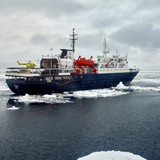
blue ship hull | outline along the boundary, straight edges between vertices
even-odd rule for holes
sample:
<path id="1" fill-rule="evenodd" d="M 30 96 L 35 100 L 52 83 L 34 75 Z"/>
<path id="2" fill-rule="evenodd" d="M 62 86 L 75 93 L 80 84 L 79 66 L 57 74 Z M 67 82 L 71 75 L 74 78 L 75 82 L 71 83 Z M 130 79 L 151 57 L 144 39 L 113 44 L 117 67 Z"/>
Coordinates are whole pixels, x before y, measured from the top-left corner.
<path id="1" fill-rule="evenodd" d="M 6 79 L 6 81 L 11 91 L 18 95 L 33 94 L 50 94 L 54 92 L 57 93 L 70 92 L 74 91 L 83 90 L 97 89 L 114 87 L 118 85 L 121 81 L 124 85 L 129 85 L 130 83 L 133 79 L 138 73 L 138 71 L 136 72 L 116 73 L 94 74 L 78 74 L 66 76 L 51 77 L 47 78 L 53 78 L 53 80 L 49 82 L 45 79 L 46 77 L 35 77 L 30 80 L 21 78 L 17 79 Z"/>

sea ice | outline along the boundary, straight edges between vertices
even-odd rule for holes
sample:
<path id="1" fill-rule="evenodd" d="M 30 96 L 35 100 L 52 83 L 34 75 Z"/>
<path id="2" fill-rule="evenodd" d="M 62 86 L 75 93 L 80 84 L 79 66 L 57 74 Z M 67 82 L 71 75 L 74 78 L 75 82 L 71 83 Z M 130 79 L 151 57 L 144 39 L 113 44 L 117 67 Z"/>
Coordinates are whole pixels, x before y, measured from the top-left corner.
<path id="1" fill-rule="evenodd" d="M 19 110 L 21 108 L 13 106 L 9 108 L 6 109 L 9 110 Z"/>
<path id="2" fill-rule="evenodd" d="M 99 152 L 94 152 L 89 155 L 88 155 L 84 157 L 79 158 L 78 160 L 146 160 L 146 159 L 141 157 L 141 156 L 133 154 L 128 152 L 116 151 L 103 151 Z"/>

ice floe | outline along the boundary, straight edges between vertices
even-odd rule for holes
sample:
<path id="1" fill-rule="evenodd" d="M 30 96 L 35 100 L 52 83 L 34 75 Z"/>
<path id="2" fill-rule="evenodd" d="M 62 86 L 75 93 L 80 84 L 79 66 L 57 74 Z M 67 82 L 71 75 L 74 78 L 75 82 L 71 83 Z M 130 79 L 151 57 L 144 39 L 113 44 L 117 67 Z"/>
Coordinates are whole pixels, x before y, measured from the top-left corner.
<path id="1" fill-rule="evenodd" d="M 66 92 L 62 94 L 54 93 L 50 95 L 46 94 L 47 95 L 29 95 L 27 94 L 23 96 L 13 96 L 11 99 L 13 100 L 10 102 L 30 104 L 31 103 L 45 103 L 49 104 L 60 103 L 71 103 L 73 102 L 73 98 L 75 99 L 90 98 L 107 97 L 112 97 L 124 95 L 129 93 L 129 92 L 114 90 L 116 89 L 99 89 L 95 90 L 79 91 L 78 91 L 71 93 Z"/>
<path id="2" fill-rule="evenodd" d="M 115 151 L 102 151 L 100 152 L 94 152 L 89 155 L 88 155 L 84 157 L 78 158 L 78 160 L 145 160 L 147 159 L 140 157 L 142 156 L 136 155 L 134 154 L 129 152 Z"/>
<path id="3" fill-rule="evenodd" d="M 13 106 L 8 108 L 6 109 L 8 110 L 19 110 L 21 108 Z"/>
<path id="4" fill-rule="evenodd" d="M 12 98 L 16 100 L 16 102 L 28 104 L 33 103 L 46 103 L 50 104 L 57 103 L 71 103 L 70 99 L 64 97 L 63 94 L 58 94 L 46 95 L 40 96 L 42 95 L 30 95 L 26 94 L 25 96 L 20 96 L 14 97 Z"/>

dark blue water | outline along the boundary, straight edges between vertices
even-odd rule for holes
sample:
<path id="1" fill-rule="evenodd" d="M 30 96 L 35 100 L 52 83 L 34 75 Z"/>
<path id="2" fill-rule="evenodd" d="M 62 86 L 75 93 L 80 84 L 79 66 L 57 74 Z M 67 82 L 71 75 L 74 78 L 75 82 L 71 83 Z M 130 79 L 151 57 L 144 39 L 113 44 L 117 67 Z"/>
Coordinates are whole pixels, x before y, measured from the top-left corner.
<path id="1" fill-rule="evenodd" d="M 8 160 L 12 159 L 17 160 L 75 160 L 80 157 L 84 156 L 95 151 L 99 151 L 118 150 L 131 152 L 140 155 L 149 160 L 156 160 L 160 159 L 160 104 L 159 106 L 160 98 L 160 93 L 156 92 L 143 93 L 137 92 L 133 92 L 122 96 L 106 98 L 84 99 L 75 99 L 74 103 L 60 104 L 18 104 L 22 107 L 16 111 L 12 111 L 6 110 L 5 101 L 4 99 L 0 109 L 0 160 Z"/>
<path id="2" fill-rule="evenodd" d="M 141 156 L 149 160 L 160 160 L 160 93 L 157 89 L 159 85 L 156 79 L 153 84 L 152 82 L 148 83 L 148 79 L 142 79 L 141 74 L 134 83 L 148 87 L 155 87 L 150 89 L 147 88 L 147 91 L 142 88 L 131 91 L 127 94 L 123 95 L 100 98 L 94 98 L 86 99 L 88 98 L 79 99 L 75 98 L 70 100 L 72 103 L 50 103 L 51 100 L 47 103 L 34 102 L 30 100 L 30 102 L 22 102 L 15 100 L 12 100 L 16 97 L 1 84 L 0 101 L 0 160 L 76 160 L 80 157 L 82 157 L 96 151 L 102 151 L 117 150 L 130 152 Z M 17 110 L 8 110 L 8 108 L 13 106 L 21 108 Z M 0 79 L 3 83 L 3 78 Z"/>

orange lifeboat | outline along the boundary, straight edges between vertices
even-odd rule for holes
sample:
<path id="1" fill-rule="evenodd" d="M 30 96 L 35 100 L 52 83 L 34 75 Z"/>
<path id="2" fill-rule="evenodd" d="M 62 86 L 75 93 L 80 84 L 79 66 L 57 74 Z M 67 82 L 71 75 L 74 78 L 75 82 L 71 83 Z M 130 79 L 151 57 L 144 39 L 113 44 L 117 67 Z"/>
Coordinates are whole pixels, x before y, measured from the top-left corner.
<path id="1" fill-rule="evenodd" d="M 78 59 L 74 61 L 74 64 L 77 66 L 88 66 L 89 67 L 93 66 L 94 62 L 95 61 L 91 60 L 92 59 L 92 55 L 90 59 L 82 58 L 81 57 L 80 55 Z"/>
<path id="2" fill-rule="evenodd" d="M 80 55 L 79 58 L 76 60 L 74 62 L 75 69 L 77 74 L 83 73 L 84 75 L 85 71 L 83 67 L 87 67 L 86 66 L 90 68 L 91 68 L 93 73 L 96 73 L 97 71 L 94 67 L 94 60 L 93 62 L 92 57 L 91 55 L 90 59 L 82 58 L 81 57 Z"/>

